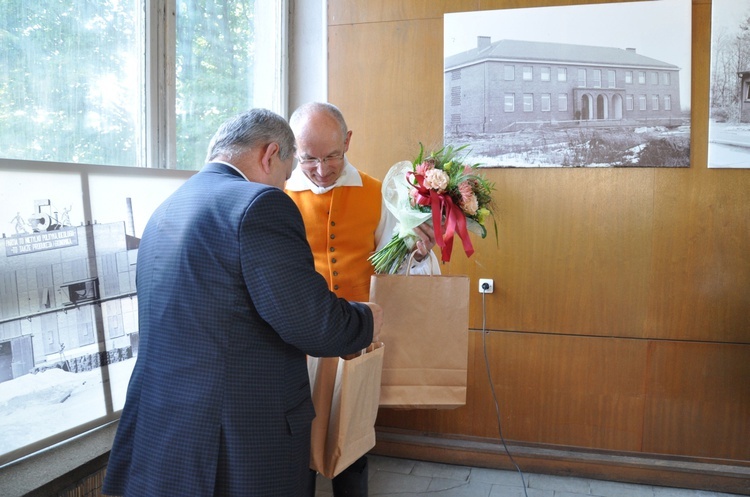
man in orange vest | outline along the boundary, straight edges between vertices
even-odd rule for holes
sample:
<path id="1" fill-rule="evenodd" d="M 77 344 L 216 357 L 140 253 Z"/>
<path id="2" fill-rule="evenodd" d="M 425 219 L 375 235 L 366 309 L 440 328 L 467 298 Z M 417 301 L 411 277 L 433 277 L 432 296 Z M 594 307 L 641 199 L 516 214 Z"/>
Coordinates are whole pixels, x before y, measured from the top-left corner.
<path id="1" fill-rule="evenodd" d="M 291 116 L 290 123 L 296 139 L 298 164 L 284 187 L 301 212 L 305 223 L 306 235 L 314 256 L 316 270 L 326 278 L 330 289 L 340 297 L 352 301 L 369 301 L 370 278 L 374 271 L 368 257 L 389 241 L 398 222 L 383 204 L 380 181 L 356 169 L 346 158 L 352 134 L 338 108 L 331 104 L 315 102 L 300 106 Z M 367 497 L 367 460 L 364 455 L 333 479 L 332 484 L 335 497 Z M 414 259 L 416 263 L 410 270 L 411 274 L 440 274 L 439 264 L 432 250 L 435 244 L 434 231 L 430 225 L 424 224 L 413 230 L 420 238 L 415 247 Z M 310 497 L 315 494 L 315 473 L 311 474 Z"/>

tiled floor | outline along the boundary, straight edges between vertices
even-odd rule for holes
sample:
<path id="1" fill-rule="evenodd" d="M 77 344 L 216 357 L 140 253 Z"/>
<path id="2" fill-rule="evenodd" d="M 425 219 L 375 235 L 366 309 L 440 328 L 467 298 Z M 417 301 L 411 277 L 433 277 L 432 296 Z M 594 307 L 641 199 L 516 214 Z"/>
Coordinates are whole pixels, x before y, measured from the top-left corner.
<path id="1" fill-rule="evenodd" d="M 523 473 L 527 493 L 524 490 L 521 476 L 518 472 L 459 466 L 369 455 L 369 496 L 374 497 L 378 496 L 397 497 L 443 496 L 451 497 L 620 497 L 729 497 L 733 494 L 629 484 L 572 477 L 564 477 Z M 316 486 L 316 497 L 332 497 L 331 481 L 319 475 Z"/>

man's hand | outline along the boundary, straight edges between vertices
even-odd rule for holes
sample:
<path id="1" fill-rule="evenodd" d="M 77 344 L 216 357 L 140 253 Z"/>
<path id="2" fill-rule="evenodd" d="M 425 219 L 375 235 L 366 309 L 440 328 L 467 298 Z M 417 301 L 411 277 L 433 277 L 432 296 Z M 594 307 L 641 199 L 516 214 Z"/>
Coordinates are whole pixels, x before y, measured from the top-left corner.
<path id="1" fill-rule="evenodd" d="M 375 303 L 371 302 L 364 302 L 364 304 L 368 306 L 372 312 L 373 318 L 373 342 L 379 342 L 379 337 L 380 331 L 382 327 L 383 321 L 383 310 L 381 306 Z"/>
<path id="2" fill-rule="evenodd" d="M 415 245 L 414 254 L 414 260 L 418 262 L 421 261 L 426 257 L 428 257 L 433 248 L 436 243 L 434 230 L 428 221 L 414 228 L 413 232 L 418 235 L 419 239 Z"/>

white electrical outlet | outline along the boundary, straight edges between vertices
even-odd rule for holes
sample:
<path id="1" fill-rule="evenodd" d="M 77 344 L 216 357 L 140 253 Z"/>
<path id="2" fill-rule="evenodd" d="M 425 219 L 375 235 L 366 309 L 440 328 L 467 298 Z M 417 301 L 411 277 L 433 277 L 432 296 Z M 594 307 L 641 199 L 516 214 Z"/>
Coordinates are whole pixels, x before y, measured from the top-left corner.
<path id="1" fill-rule="evenodd" d="M 479 293 L 493 293 L 494 289 L 494 283 L 492 279 L 487 279 L 481 278 L 483 279 L 479 279 L 479 286 L 478 284 Z"/>

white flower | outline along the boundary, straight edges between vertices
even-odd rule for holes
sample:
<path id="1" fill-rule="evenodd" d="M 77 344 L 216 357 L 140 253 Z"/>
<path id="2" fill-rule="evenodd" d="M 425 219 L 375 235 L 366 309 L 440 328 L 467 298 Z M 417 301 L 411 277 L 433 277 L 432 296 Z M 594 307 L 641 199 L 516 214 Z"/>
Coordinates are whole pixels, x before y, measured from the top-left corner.
<path id="1" fill-rule="evenodd" d="M 425 172 L 424 186 L 430 189 L 436 190 L 439 193 L 443 193 L 448 186 L 450 178 L 447 173 L 442 170 L 438 169 L 432 169 Z"/>

